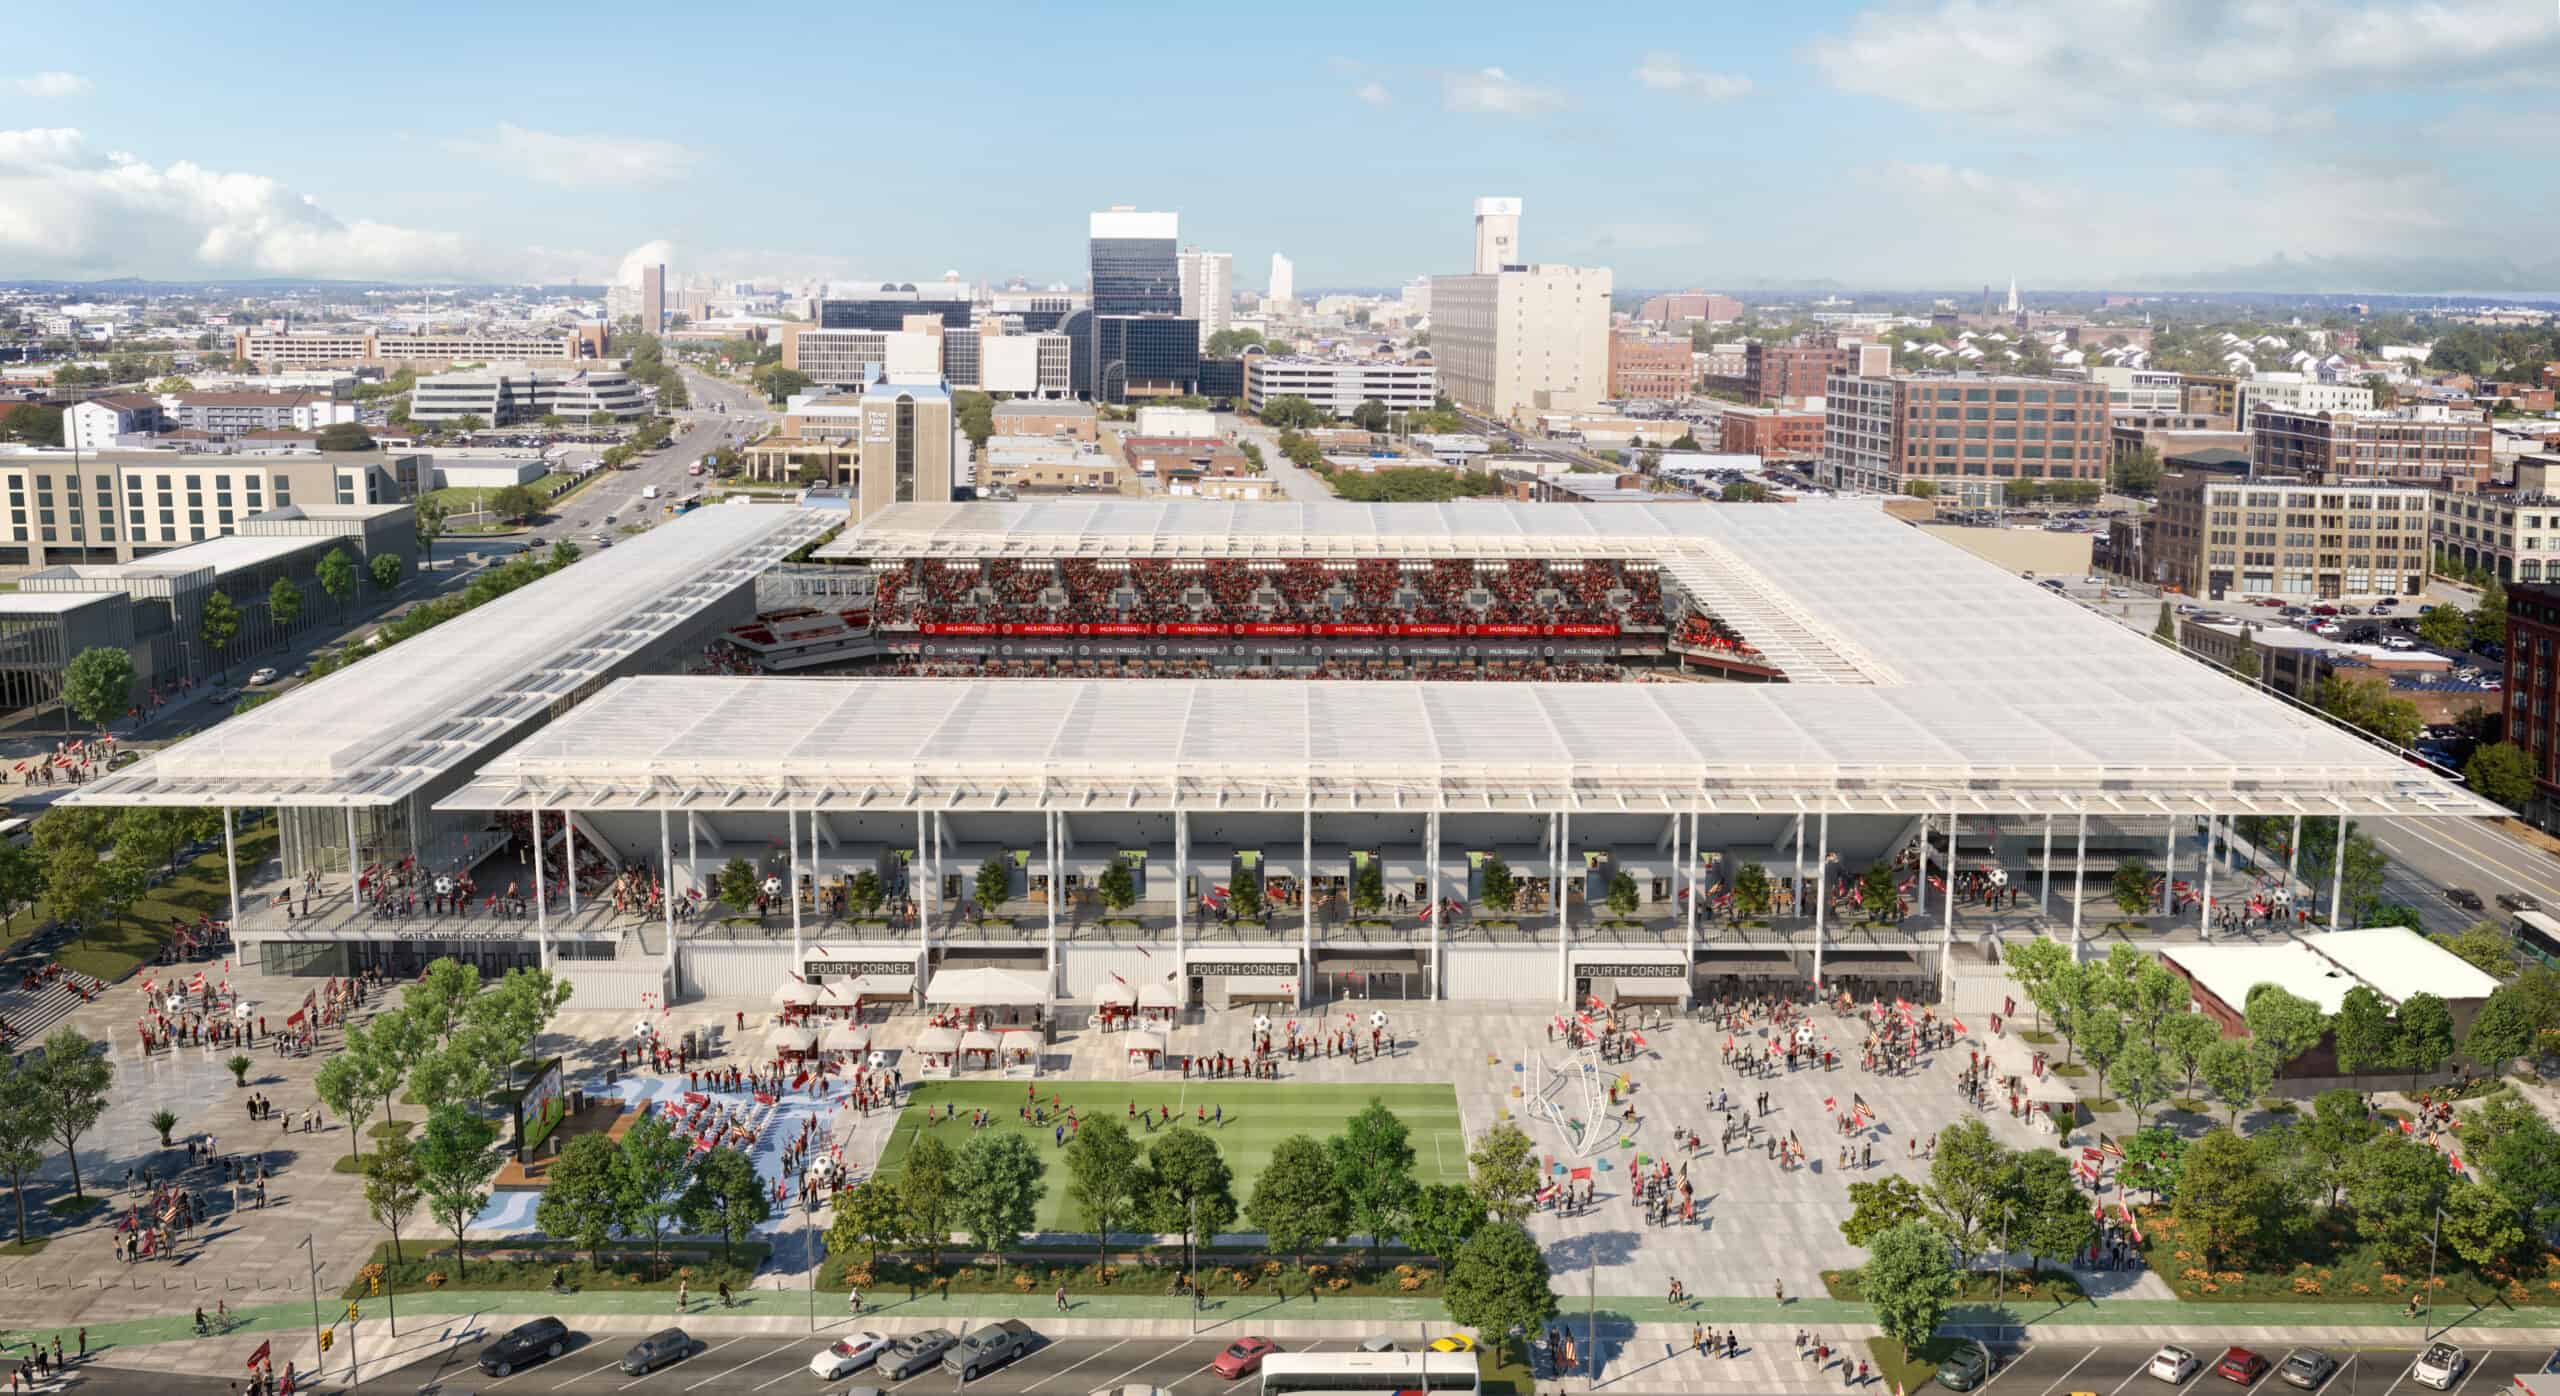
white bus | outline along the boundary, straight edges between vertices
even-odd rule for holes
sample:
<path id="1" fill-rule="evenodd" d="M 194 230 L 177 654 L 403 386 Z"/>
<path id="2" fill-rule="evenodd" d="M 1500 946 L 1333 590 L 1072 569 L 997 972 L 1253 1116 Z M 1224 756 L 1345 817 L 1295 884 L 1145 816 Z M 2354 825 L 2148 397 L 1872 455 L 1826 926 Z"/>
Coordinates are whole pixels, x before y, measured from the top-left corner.
<path id="1" fill-rule="evenodd" d="M 1377 1353 L 1345 1352 L 1341 1353 L 1273 1353 L 1262 1360 L 1260 1396 L 1373 1396 L 1377 1393 L 1479 1393 L 1480 1387 L 1478 1357 L 1472 1353 L 1400 1352 Z"/>

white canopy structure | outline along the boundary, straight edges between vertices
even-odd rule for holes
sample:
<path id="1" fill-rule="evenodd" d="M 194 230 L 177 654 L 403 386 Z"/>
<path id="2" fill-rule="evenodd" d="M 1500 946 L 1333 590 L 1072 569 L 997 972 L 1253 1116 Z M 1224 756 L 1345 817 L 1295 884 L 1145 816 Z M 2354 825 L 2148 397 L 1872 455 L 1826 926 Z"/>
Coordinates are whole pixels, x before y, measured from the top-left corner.
<path id="1" fill-rule="evenodd" d="M 918 1034 L 915 1047 L 921 1052 L 937 1054 L 949 1054 L 960 1050 L 963 1035 L 957 1029 L 946 1027 L 927 1027 Z"/>
<path id="2" fill-rule="evenodd" d="M 958 1049 L 965 1053 L 994 1052 L 1000 1047 L 1001 1041 L 996 1033 L 982 1029 L 972 1029 L 962 1034 Z"/>
<path id="3" fill-rule="evenodd" d="M 837 990 L 841 1001 L 871 1000 L 912 997 L 916 977 L 912 974 L 893 974 L 880 973 L 854 976 L 848 988 Z"/>
<path id="4" fill-rule="evenodd" d="M 1124 1039 L 1125 1049 L 1131 1053 L 1160 1053 L 1167 1050 L 1168 1042 L 1164 1033 L 1150 1029 L 1137 1029 L 1127 1034 Z"/>
<path id="5" fill-rule="evenodd" d="M 825 1028 L 818 1036 L 817 1049 L 826 1052 L 862 1052 L 868 1049 L 871 1039 L 871 1030 L 865 1026 L 849 1023 L 834 1023 Z"/>
<path id="6" fill-rule="evenodd" d="M 774 1053 L 806 1053 L 814 1047 L 818 1036 L 815 1031 L 805 1028 L 785 1026 L 772 1029 L 766 1039 L 768 1050 Z"/>
<path id="7" fill-rule="evenodd" d="M 981 1007 L 1006 1006 L 1046 1006 L 1052 997 L 1047 986 L 1039 976 L 988 967 L 941 971 L 929 979 L 924 999 L 929 1005 Z"/>
<path id="8" fill-rule="evenodd" d="M 1172 987 L 1163 983 L 1149 982 L 1139 987 L 1136 1004 L 1143 1009 L 1177 1009 L 1180 1005 L 1180 997 Z"/>
<path id="9" fill-rule="evenodd" d="M 772 996 L 772 1003 L 781 1006 L 806 1006 L 818 1004 L 830 997 L 829 991 L 819 983 L 793 980 L 778 986 Z"/>
<path id="10" fill-rule="evenodd" d="M 1035 1030 L 1015 1028 L 1003 1031 L 1000 1035 L 1002 1049 L 1008 1053 L 1019 1051 L 1036 1052 L 1045 1046 L 1043 1035 Z"/>

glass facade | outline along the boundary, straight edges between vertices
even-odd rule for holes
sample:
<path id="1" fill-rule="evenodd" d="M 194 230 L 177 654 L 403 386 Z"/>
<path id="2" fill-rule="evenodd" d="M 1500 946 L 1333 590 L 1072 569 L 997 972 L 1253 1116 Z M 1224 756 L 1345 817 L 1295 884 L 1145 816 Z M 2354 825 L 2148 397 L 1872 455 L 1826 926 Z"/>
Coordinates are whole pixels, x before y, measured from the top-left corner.
<path id="1" fill-rule="evenodd" d="M 1214 398 L 1243 399 L 1246 394 L 1244 366 L 1242 359 L 1201 359 L 1198 365 L 1198 390 L 1200 394 Z"/>
<path id="2" fill-rule="evenodd" d="M 972 307 L 968 301 L 931 300 L 902 297 L 821 300 L 819 308 L 819 328 L 894 331 L 903 329 L 906 316 L 922 314 L 937 314 L 946 328 L 968 329 L 972 324 Z"/>
<path id="3" fill-rule="evenodd" d="M 1092 289 L 1092 309 L 1096 316 L 1180 314 L 1181 302 L 1175 239 L 1167 238 L 1095 238 L 1090 241 L 1089 260 Z"/>
<path id="4" fill-rule="evenodd" d="M 895 455 L 893 469 L 894 497 L 897 502 L 912 502 L 916 497 L 916 407 L 913 397 L 901 394 L 895 403 Z"/>
<path id="5" fill-rule="evenodd" d="M 1197 390 L 1200 374 L 1198 321 L 1187 317 L 1169 316 L 1095 316 L 1092 396 L 1098 401 L 1117 403 L 1126 402 L 1132 390 L 1165 394 L 1188 394 Z"/>

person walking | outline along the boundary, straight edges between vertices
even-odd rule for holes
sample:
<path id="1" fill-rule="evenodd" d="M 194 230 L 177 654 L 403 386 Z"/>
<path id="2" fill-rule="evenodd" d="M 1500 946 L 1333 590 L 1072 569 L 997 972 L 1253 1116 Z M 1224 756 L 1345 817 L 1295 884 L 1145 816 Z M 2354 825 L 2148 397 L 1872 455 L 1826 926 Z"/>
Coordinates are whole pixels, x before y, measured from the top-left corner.
<path id="1" fill-rule="evenodd" d="M 1057 1311 L 1065 1314 L 1069 1309 L 1069 1303 L 1065 1287 L 1062 1283 L 1057 1286 L 1054 1297 Z"/>
<path id="2" fill-rule="evenodd" d="M 689 1312 L 689 1280 L 680 1278 L 676 1296 L 676 1302 L 679 1313 Z"/>

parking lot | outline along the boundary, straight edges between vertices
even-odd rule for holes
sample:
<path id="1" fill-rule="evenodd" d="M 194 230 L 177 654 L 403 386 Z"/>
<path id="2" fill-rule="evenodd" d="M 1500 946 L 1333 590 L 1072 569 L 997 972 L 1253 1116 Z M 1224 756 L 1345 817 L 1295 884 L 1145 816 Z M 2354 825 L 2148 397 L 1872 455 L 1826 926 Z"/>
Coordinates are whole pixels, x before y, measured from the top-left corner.
<path id="1" fill-rule="evenodd" d="M 2063 1396 L 2086 1392 L 2098 1396 L 2165 1391 L 2169 1385 L 2146 1374 L 2157 1345 L 2054 1343 L 2016 1349 L 1980 1390 L 1999 1396 Z M 2344 1396 L 2398 1396 L 2430 1390 L 2409 1376 L 2419 1349 L 2415 1344 L 2397 1347 L 2331 1347 L 2324 1349 L 2341 1364 L 2321 1390 Z M 2450 1390 L 2486 1394 L 2513 1389 L 2512 1377 L 2541 1371 L 2554 1352 L 2552 1345 L 2527 1348 L 2466 1348 L 2472 1364 Z M 2224 1349 L 2221 1345 L 2188 1344 L 2204 1368 L 2179 1388 L 2204 1393 L 2239 1389 L 2210 1370 Z M 2292 1390 L 2269 1371 L 2248 1389 L 2272 1392 Z M 2272 1366 L 2282 1363 L 2292 1347 L 2260 1346 L 2255 1348 Z"/>

